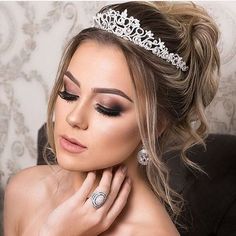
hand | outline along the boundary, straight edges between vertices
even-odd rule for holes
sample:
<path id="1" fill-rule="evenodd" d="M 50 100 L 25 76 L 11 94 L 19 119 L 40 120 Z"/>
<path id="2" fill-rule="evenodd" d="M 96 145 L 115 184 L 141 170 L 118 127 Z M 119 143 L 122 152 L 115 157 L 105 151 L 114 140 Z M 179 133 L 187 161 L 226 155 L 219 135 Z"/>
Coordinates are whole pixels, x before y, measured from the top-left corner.
<path id="1" fill-rule="evenodd" d="M 108 229 L 125 206 L 131 187 L 130 179 L 126 177 L 126 170 L 124 170 L 125 166 L 120 166 L 113 176 L 111 168 L 104 170 L 99 184 L 95 191 L 102 191 L 108 195 L 106 201 L 101 207 L 97 209 L 93 207 L 92 202 L 88 195 L 91 191 L 97 175 L 93 172 L 89 172 L 87 176 L 79 190 L 49 214 L 47 220 L 40 230 L 39 236 L 75 236 L 94 236 L 100 234 Z"/>

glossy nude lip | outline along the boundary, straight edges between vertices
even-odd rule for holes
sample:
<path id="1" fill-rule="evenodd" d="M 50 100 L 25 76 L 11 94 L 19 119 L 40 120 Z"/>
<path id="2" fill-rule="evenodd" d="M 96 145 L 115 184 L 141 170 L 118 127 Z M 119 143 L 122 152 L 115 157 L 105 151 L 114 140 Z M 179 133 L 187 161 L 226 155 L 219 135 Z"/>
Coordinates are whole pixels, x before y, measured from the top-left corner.
<path id="1" fill-rule="evenodd" d="M 77 140 L 69 138 L 65 136 L 60 136 L 59 138 L 59 142 L 62 148 L 67 151 L 73 153 L 80 153 L 86 150 L 88 148 L 78 142 Z"/>

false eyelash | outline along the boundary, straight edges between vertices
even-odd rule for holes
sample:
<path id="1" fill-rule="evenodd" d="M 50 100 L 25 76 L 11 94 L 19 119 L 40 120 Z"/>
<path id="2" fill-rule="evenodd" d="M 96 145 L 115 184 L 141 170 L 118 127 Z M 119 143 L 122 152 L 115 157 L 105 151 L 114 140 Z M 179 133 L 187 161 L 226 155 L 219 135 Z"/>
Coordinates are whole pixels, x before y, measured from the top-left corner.
<path id="1" fill-rule="evenodd" d="M 101 114 L 105 116 L 115 117 L 116 116 L 120 116 L 121 114 L 121 110 L 119 109 L 110 109 L 100 105 L 101 104 L 96 104 L 96 108 L 95 109 Z M 80 97 L 79 96 L 68 93 L 65 89 L 64 91 L 59 91 L 58 94 L 61 98 L 69 102 L 77 101 L 76 100 Z"/>
<path id="2" fill-rule="evenodd" d="M 64 91 L 59 91 L 58 94 L 61 98 L 69 102 L 72 101 L 76 101 L 79 97 L 79 96 L 68 93 L 65 89 Z"/>
<path id="3" fill-rule="evenodd" d="M 116 117 L 114 116 L 119 116 L 121 115 L 121 111 L 117 109 L 117 110 L 107 108 L 102 106 L 98 104 L 97 103 L 96 110 L 103 115 L 107 116 L 111 116 Z"/>

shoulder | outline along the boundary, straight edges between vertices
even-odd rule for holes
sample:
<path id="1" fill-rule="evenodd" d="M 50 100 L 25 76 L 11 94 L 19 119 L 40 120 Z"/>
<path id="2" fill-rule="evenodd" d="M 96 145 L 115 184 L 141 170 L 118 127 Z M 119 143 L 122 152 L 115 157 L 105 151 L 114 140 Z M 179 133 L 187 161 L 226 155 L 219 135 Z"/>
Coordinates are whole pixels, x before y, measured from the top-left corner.
<path id="1" fill-rule="evenodd" d="M 145 224 L 146 223 L 142 224 L 135 225 L 135 227 L 131 227 L 135 230 L 132 230 L 132 234 L 130 235 L 137 236 L 141 236 L 145 235 L 154 236 L 180 236 L 180 235 L 175 227 L 168 225 L 159 227 L 157 223 L 155 224 L 151 224 L 153 223 Z"/>
<path id="2" fill-rule="evenodd" d="M 47 193 L 50 189 L 50 184 L 54 181 L 55 183 L 56 179 L 54 173 L 56 173 L 57 167 L 55 166 L 41 165 L 43 166 L 36 166 L 24 169 L 20 171 L 15 175 L 10 178 L 9 182 L 6 187 L 5 194 L 6 201 L 9 197 L 10 199 L 15 198 L 16 201 L 24 201 L 29 198 L 32 198 L 33 195 L 37 196 L 36 199 L 40 199 L 41 198 L 43 194 Z"/>
<path id="3" fill-rule="evenodd" d="M 23 215 L 27 215 L 27 214 L 31 209 L 35 209 L 35 206 L 41 204 L 50 190 L 50 182 L 53 179 L 49 177 L 53 174 L 53 169 L 49 166 L 37 166 L 22 170 L 15 175 L 10 178 L 9 182 L 6 187 L 5 191 L 4 204 L 4 225 L 6 229 L 11 228 L 18 228 L 19 221 L 21 220 Z"/>
<path id="4" fill-rule="evenodd" d="M 176 227 L 172 221 L 165 208 L 159 201 L 154 200 L 151 198 L 147 198 L 145 203 L 141 206 L 139 205 L 134 213 L 135 216 L 133 218 L 127 225 L 130 230 L 128 230 L 130 236 L 141 236 L 145 235 L 154 236 L 181 236 L 178 232 Z"/>
<path id="5" fill-rule="evenodd" d="M 180 235 L 177 230 L 173 223 L 168 221 L 164 219 L 159 220 L 159 217 L 157 218 L 158 217 L 154 218 L 150 221 L 149 222 L 139 223 L 132 227 L 134 230 L 131 235 L 140 236 L 146 235 L 153 236 L 180 236 Z"/>
<path id="6" fill-rule="evenodd" d="M 160 226 L 159 223 L 154 224 L 149 222 L 150 223 L 143 223 L 137 222 L 135 223 L 127 224 L 121 229 L 120 230 L 117 235 L 137 236 L 142 236 L 146 235 L 151 236 L 180 236 L 180 235 L 176 228 L 172 226 L 167 225 L 163 226 Z"/>
<path id="7" fill-rule="evenodd" d="M 133 227 L 136 232 L 132 235 L 142 236 L 140 235 L 161 236 L 178 236 L 180 235 L 177 230 L 168 213 L 165 207 L 164 206 L 157 198 L 152 192 L 148 191 L 143 196 L 142 200 L 139 205 L 139 208 L 135 215 L 137 216 L 135 220 L 136 220 L 136 227 Z M 141 204 L 142 201 L 146 204 Z"/>
<path id="8" fill-rule="evenodd" d="M 27 192 L 36 189 L 39 183 L 40 184 L 45 185 L 45 180 L 53 173 L 53 169 L 49 166 L 45 165 L 41 166 L 37 166 L 24 169 L 20 171 L 15 175 L 11 177 L 6 187 L 6 191 L 5 191 L 7 196 L 9 195 L 16 194 L 23 195 Z"/>

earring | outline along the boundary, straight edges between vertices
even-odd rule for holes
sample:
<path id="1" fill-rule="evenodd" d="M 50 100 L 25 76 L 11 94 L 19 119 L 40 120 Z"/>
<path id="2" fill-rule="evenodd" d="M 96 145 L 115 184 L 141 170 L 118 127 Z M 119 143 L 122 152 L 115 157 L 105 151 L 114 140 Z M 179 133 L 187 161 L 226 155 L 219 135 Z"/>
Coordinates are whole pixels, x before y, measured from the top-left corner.
<path id="1" fill-rule="evenodd" d="M 146 149 L 142 148 L 138 153 L 137 156 L 138 162 L 142 165 L 147 165 L 149 161 L 149 158 L 148 153 Z"/>

